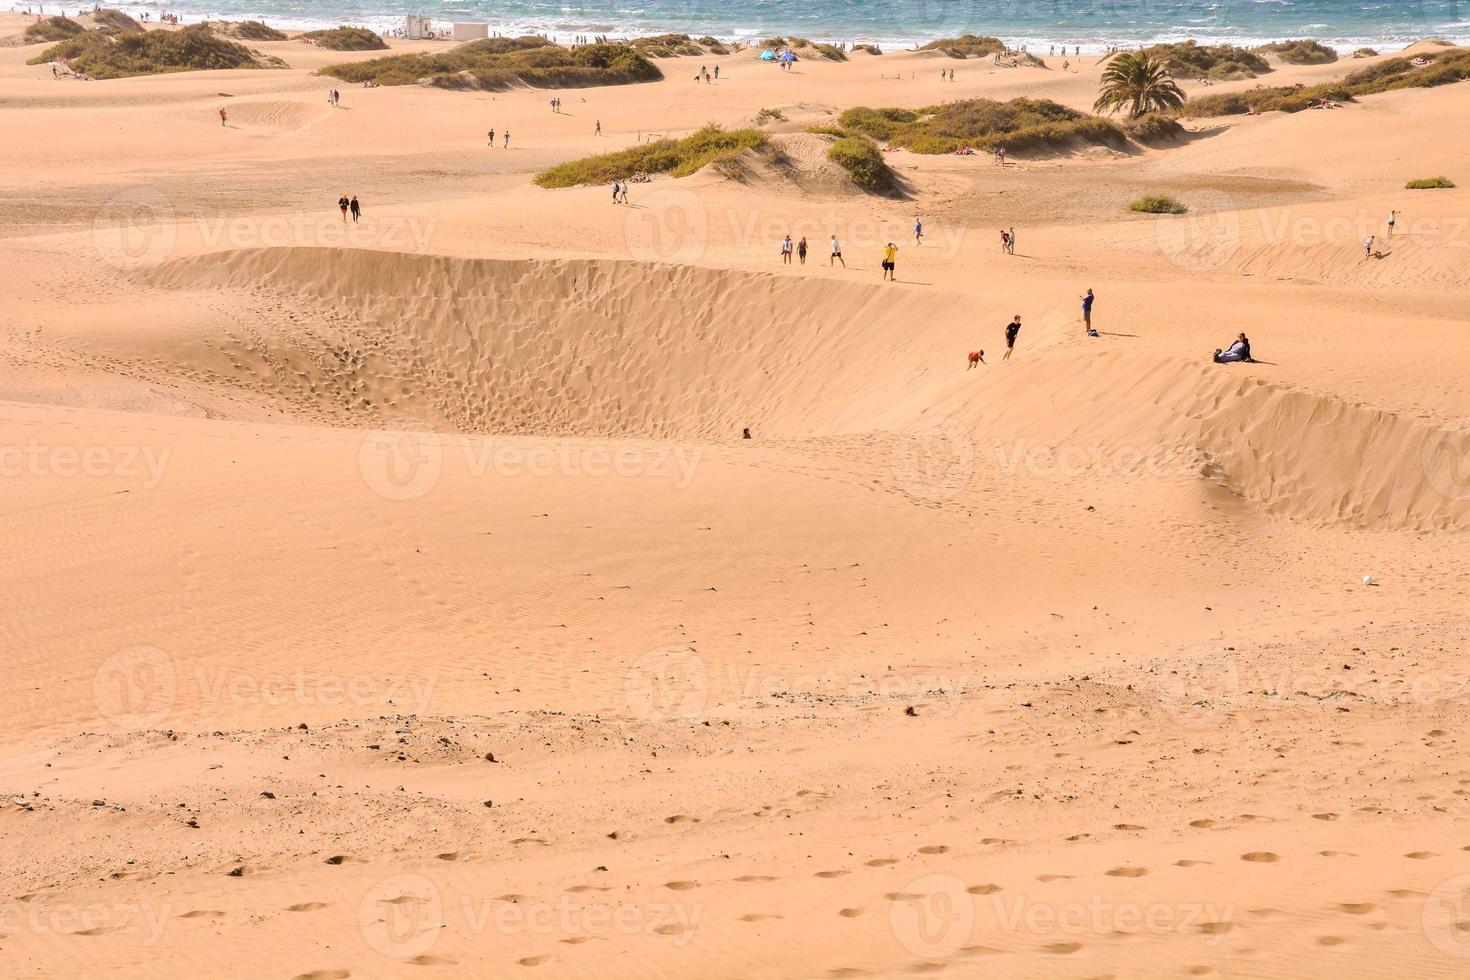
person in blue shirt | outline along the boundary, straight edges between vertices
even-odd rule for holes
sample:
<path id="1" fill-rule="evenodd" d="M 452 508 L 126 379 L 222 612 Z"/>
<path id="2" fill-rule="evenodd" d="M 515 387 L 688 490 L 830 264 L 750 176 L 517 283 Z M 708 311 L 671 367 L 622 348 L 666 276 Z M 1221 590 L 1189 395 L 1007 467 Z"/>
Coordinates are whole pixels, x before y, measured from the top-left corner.
<path id="1" fill-rule="evenodd" d="M 1088 288 L 1085 294 L 1081 298 L 1081 309 L 1084 326 L 1084 332 L 1090 336 L 1097 336 L 1092 327 L 1091 315 L 1095 297 L 1092 289 Z"/>

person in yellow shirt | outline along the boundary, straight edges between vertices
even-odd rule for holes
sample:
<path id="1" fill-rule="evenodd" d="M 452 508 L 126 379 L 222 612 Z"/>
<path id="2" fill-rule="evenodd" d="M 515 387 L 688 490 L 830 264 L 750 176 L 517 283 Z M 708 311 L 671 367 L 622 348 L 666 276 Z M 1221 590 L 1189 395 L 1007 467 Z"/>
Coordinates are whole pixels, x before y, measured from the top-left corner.
<path id="1" fill-rule="evenodd" d="M 883 259 L 882 263 L 883 277 L 886 280 L 896 281 L 896 261 L 897 247 L 894 243 L 890 242 L 883 248 Z"/>

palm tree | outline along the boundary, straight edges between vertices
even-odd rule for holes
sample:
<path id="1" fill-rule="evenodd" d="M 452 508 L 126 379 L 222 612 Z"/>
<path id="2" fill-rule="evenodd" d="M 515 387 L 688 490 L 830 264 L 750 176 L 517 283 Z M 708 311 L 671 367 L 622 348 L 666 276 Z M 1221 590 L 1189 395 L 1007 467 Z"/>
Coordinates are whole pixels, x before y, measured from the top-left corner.
<path id="1" fill-rule="evenodd" d="M 1093 111 L 1115 113 L 1126 107 L 1131 119 L 1155 111 L 1177 109 L 1186 101 L 1186 95 L 1173 79 L 1165 62 L 1154 58 L 1144 52 L 1123 52 L 1115 55 L 1110 59 L 1102 76 L 1101 92 Z"/>

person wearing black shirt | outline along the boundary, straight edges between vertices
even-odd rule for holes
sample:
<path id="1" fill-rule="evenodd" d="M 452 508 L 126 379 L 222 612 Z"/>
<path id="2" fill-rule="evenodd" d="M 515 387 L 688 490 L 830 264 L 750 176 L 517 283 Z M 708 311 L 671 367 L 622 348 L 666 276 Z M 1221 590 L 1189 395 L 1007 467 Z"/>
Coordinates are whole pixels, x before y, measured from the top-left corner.
<path id="1" fill-rule="evenodd" d="M 1017 337 L 1021 328 L 1021 316 L 1017 314 L 1010 323 L 1006 325 L 1005 330 L 1006 350 L 1002 360 L 1007 360 L 1011 357 Z"/>

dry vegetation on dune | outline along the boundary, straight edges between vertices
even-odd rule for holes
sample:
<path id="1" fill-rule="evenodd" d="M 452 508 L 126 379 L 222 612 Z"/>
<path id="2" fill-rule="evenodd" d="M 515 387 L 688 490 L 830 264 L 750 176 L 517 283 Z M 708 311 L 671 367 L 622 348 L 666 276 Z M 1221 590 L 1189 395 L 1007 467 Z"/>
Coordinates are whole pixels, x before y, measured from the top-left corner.
<path id="1" fill-rule="evenodd" d="M 958 37 L 939 39 L 923 45 L 919 50 L 938 51 L 950 57 L 962 59 L 974 57 L 984 57 L 1003 52 L 1006 48 L 1005 43 L 996 37 L 965 34 Z"/>
<path id="2" fill-rule="evenodd" d="M 964 100 L 918 110 L 858 107 L 843 112 L 837 122 L 844 132 L 853 132 L 918 153 L 935 154 L 950 153 L 964 146 L 986 150 L 1003 144 L 1010 150 L 1049 148 L 1058 149 L 1079 144 L 1103 145 L 1121 149 L 1127 142 L 1127 135 L 1116 123 L 1043 99 L 1018 98 L 1003 102 L 987 99 Z"/>
<path id="3" fill-rule="evenodd" d="M 816 56 L 836 61 L 844 61 L 848 60 L 845 52 L 834 45 L 814 42 L 806 38 L 795 36 L 788 37 L 776 36 L 762 41 L 760 47 L 774 50 L 790 49 L 808 57 Z"/>
<path id="4" fill-rule="evenodd" d="M 1346 102 L 1361 96 L 1406 88 L 1433 87 L 1470 78 L 1470 50 L 1437 57 L 1431 64 L 1416 68 L 1408 59 L 1394 58 L 1349 74 L 1342 81 L 1310 86 L 1299 85 L 1256 88 L 1240 92 L 1209 95 L 1190 99 L 1181 110 L 1182 116 L 1209 117 L 1271 111 L 1298 112 L 1322 100 Z"/>
<path id="5" fill-rule="evenodd" d="M 195 24 L 177 31 L 141 31 L 112 34 L 90 31 L 77 35 L 49 48 L 30 60 L 28 64 L 42 64 L 54 60 L 66 60 L 73 70 L 96 79 L 108 79 L 188 71 L 269 68 L 284 68 L 285 64 L 278 59 L 263 56 L 240 44 L 218 37 L 204 24 Z"/>
<path id="6" fill-rule="evenodd" d="M 1144 53 L 1165 63 L 1174 77 L 1189 79 L 1208 78 L 1218 80 L 1250 78 L 1271 72 L 1271 66 L 1262 56 L 1254 51 L 1232 45 L 1200 45 L 1192 39 L 1182 42 L 1152 45 L 1144 49 Z"/>
<path id="7" fill-rule="evenodd" d="M 286 40 L 288 35 L 259 21 L 221 22 L 209 22 L 209 26 L 218 34 L 250 41 L 277 41 Z"/>
<path id="8" fill-rule="evenodd" d="M 873 194 L 892 195 L 900 191 L 900 183 L 897 175 L 888 164 L 872 141 L 860 136 L 844 136 L 832 144 L 827 153 L 828 159 L 842 167 L 858 188 Z"/>
<path id="9" fill-rule="evenodd" d="M 654 36 L 636 38 L 628 42 L 628 46 L 640 54 L 650 58 L 662 58 L 682 56 L 723 55 L 729 53 L 729 48 L 713 37 L 708 35 L 697 38 L 687 34 L 663 34 Z"/>
<path id="10" fill-rule="evenodd" d="M 389 46 L 381 37 L 371 30 L 357 27 L 341 26 L 336 28 L 306 32 L 302 36 L 309 39 L 318 47 L 329 50 L 348 51 L 386 50 Z"/>
<path id="11" fill-rule="evenodd" d="M 122 12 L 118 10 L 104 8 L 96 11 L 92 15 L 92 29 L 97 31 L 118 33 L 144 30 L 141 23 Z"/>
<path id="12" fill-rule="evenodd" d="M 29 24 L 23 34 L 23 44 L 57 42 L 82 33 L 85 29 L 79 23 L 63 16 L 52 16 L 40 21 Z"/>
<path id="13" fill-rule="evenodd" d="M 1428 178 L 1422 178 L 1408 181 L 1405 185 L 1406 189 L 1453 189 L 1456 185 L 1450 180 L 1442 176 Z"/>
<path id="14" fill-rule="evenodd" d="M 725 130 L 712 124 L 680 140 L 664 140 L 560 164 L 538 174 L 534 181 L 542 187 L 555 188 L 600 184 L 626 178 L 635 173 L 669 173 L 676 177 L 685 176 L 747 150 L 764 148 L 768 143 L 768 135 L 756 129 Z"/>
<path id="15" fill-rule="evenodd" d="M 1252 49 L 1257 52 L 1276 55 L 1284 63 L 1295 65 L 1314 65 L 1335 63 L 1338 59 L 1337 51 L 1314 40 L 1301 39 L 1276 42 Z"/>
<path id="16" fill-rule="evenodd" d="M 597 44 L 566 48 L 537 37 L 481 39 L 442 52 L 391 55 L 358 62 L 336 64 L 322 69 L 323 73 L 353 84 L 370 80 L 385 86 L 425 83 L 451 89 L 502 90 L 517 86 L 564 88 L 649 82 L 663 78 L 662 72 L 652 61 L 625 45 Z"/>

